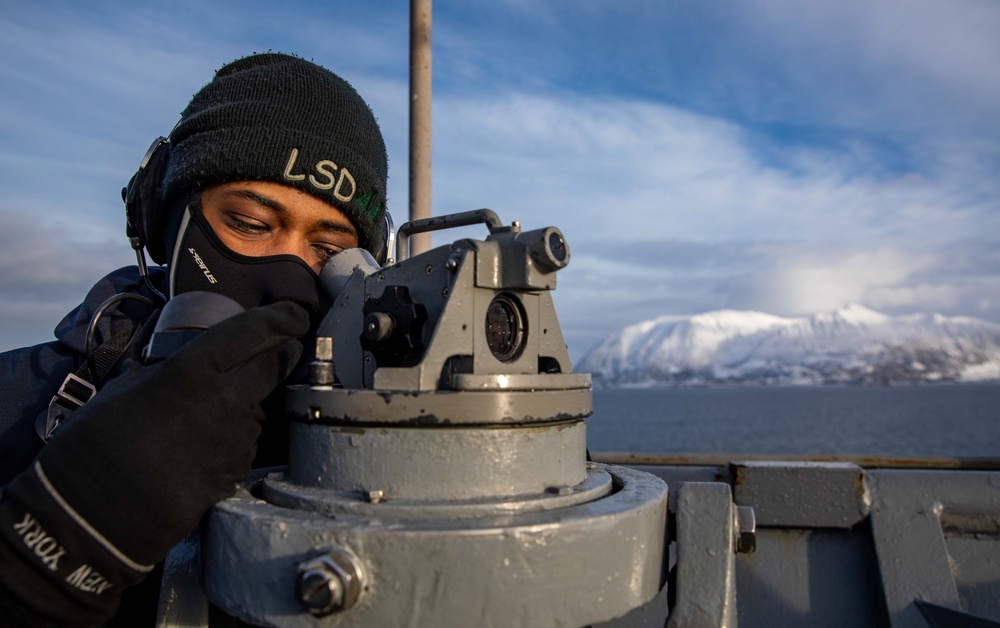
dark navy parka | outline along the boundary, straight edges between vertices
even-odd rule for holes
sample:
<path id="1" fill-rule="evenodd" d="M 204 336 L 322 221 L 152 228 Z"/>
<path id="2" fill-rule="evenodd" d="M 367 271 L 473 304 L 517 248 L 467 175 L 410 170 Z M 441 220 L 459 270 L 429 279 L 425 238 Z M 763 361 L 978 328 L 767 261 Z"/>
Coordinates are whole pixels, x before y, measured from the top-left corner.
<path id="1" fill-rule="evenodd" d="M 0 491 L 17 475 L 28 468 L 45 445 L 42 435 L 50 401 L 69 373 L 76 372 L 85 361 L 87 331 L 93 314 L 108 298 L 121 293 L 137 294 L 150 298 L 155 297 L 145 285 L 136 267 L 126 267 L 109 274 L 94 285 L 83 302 L 63 319 L 55 329 L 56 341 L 0 353 L 0 463 Z M 118 361 L 108 378 L 118 373 L 128 359 L 138 360 L 150 334 L 157 309 L 130 299 L 110 308 L 99 321 L 94 340 L 94 348 L 123 331 L 139 328 L 132 344 Z M 120 612 L 105 626 L 137 626 L 152 625 L 155 619 L 159 582 L 158 574 L 124 593 Z M 41 618 L 37 619 L 0 590 L 0 624 L 43 626 L 53 625 Z M 166 273 L 161 269 L 150 269 L 150 277 L 154 285 L 166 287 Z M 3 617 L 7 613 L 16 614 L 17 618 Z"/>
<path id="2" fill-rule="evenodd" d="M 135 266 L 115 270 L 95 284 L 81 304 L 67 315 L 55 328 L 56 341 L 0 353 L 0 492 L 17 475 L 28 468 L 45 445 L 42 436 L 50 402 L 68 374 L 75 372 L 85 363 L 87 331 L 94 314 L 107 299 L 122 293 L 140 295 L 156 301 L 155 295 L 147 288 Z M 113 306 L 100 318 L 93 344 L 93 348 L 125 331 L 137 330 L 133 341 L 106 379 L 116 376 L 128 360 L 140 361 L 142 350 L 151 336 L 160 304 L 152 306 L 133 300 L 125 300 Z M 159 589 L 159 568 L 139 586 L 124 591 L 120 612 L 106 626 L 127 626 L 152 625 L 155 616 Z M 280 419 L 265 421 L 253 466 L 257 468 L 287 464 L 287 423 Z M 282 394 L 275 394 L 263 403 L 267 416 L 281 416 Z M 150 268 L 150 280 L 162 292 L 167 293 L 167 272 L 161 268 Z M 0 625 L 3 625 L 4 606 L 19 604 L 0 590 Z M 43 620 L 30 625 L 46 626 L 51 625 Z M 72 414 L 65 420 L 72 421 Z"/>
<path id="3" fill-rule="evenodd" d="M 29 467 L 44 445 L 38 423 L 43 425 L 50 401 L 68 374 L 76 371 L 85 361 L 87 330 L 94 313 L 108 298 L 120 293 L 138 294 L 153 299 L 153 295 L 144 284 L 136 266 L 118 269 L 95 284 L 81 304 L 67 315 L 55 328 L 55 341 L 0 353 L 0 447 L 0 486 L 4 486 L 16 475 Z M 94 347 L 125 330 L 144 325 L 156 310 L 137 301 L 127 300 L 109 309 L 99 322 L 94 341 Z M 143 329 L 119 361 L 111 375 L 115 375 L 127 359 L 139 359 L 144 342 L 151 330 Z M 150 276 L 154 284 L 165 285 L 166 273 L 160 269 L 150 269 Z"/>

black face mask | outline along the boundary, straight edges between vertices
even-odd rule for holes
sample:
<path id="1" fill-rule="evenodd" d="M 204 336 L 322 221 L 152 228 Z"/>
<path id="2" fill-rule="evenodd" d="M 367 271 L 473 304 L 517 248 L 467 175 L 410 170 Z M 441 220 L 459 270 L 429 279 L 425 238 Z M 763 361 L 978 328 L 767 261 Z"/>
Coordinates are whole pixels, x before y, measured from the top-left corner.
<path id="1" fill-rule="evenodd" d="M 208 291 L 222 294 L 235 300 L 247 309 L 284 300 L 291 300 L 306 308 L 315 324 L 330 307 L 330 299 L 320 287 L 317 273 L 299 257 L 292 255 L 279 255 L 256 257 L 241 255 L 228 248 L 216 235 L 196 203 L 190 203 L 184 211 L 170 265 L 170 296 L 193 291 Z"/>

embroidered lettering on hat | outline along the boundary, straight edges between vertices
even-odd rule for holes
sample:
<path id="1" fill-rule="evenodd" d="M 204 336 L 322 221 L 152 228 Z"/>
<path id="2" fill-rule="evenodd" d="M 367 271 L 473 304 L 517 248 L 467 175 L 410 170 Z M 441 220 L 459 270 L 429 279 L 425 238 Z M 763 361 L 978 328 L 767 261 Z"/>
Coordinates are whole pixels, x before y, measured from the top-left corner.
<path id="1" fill-rule="evenodd" d="M 381 251 L 387 234 L 385 221 L 387 166 L 385 143 L 372 110 L 351 85 L 323 66 L 289 55 L 267 53 L 243 58 L 226 65 L 193 97 L 169 136 L 170 156 L 161 186 L 162 207 L 177 210 L 192 192 L 218 183 L 249 180 L 272 181 L 289 185 L 336 205 L 353 221 L 358 232 L 359 247 Z M 156 261 L 165 262 L 173 252 L 177 232 L 167 231 L 163 238 L 166 245 Z M 171 228 L 176 226 L 176 212 L 161 222 Z M 374 191 L 371 202 L 363 203 L 359 200 L 370 191 Z"/>
<path id="2" fill-rule="evenodd" d="M 357 199 L 358 205 L 361 207 L 363 215 L 370 220 L 377 218 L 382 207 L 380 203 L 372 203 L 375 192 L 371 191 Z"/>
<path id="3" fill-rule="evenodd" d="M 357 189 L 354 178 L 346 167 L 340 169 L 335 162 L 327 159 L 321 160 L 314 165 L 315 174 L 293 173 L 299 154 L 299 148 L 292 148 L 290 155 L 283 173 L 285 179 L 291 181 L 301 181 L 307 179 L 312 186 L 320 190 L 328 190 L 333 189 L 333 196 L 343 202 L 348 202 L 353 199 Z M 344 190 L 345 181 L 350 184 L 349 193 Z"/>

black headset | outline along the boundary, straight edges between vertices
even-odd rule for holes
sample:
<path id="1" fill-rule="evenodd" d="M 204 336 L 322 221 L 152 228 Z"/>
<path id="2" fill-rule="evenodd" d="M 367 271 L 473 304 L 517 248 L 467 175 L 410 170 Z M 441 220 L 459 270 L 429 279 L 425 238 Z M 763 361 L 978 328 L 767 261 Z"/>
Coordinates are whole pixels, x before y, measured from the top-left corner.
<path id="1" fill-rule="evenodd" d="M 158 264 L 164 264 L 169 260 L 163 237 L 167 212 L 162 208 L 161 187 L 165 169 L 169 159 L 170 145 L 168 140 L 162 136 L 154 140 L 142 159 L 138 169 L 122 192 L 126 213 L 126 234 L 140 259 L 140 268 L 145 272 L 145 260 L 141 250 L 147 249 L 151 259 Z"/>

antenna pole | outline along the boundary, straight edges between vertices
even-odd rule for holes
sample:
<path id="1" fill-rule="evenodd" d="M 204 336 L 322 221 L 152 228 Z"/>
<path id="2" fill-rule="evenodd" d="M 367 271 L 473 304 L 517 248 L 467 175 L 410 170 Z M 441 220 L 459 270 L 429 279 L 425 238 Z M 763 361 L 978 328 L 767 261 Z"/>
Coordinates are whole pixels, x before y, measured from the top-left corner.
<path id="1" fill-rule="evenodd" d="M 432 214 L 431 188 L 432 84 L 432 46 L 431 42 L 432 0 L 410 0 L 410 70 L 409 217 L 410 221 L 430 218 Z M 418 254 L 429 249 L 431 240 L 429 233 L 420 233 L 411 238 L 411 254 Z"/>

